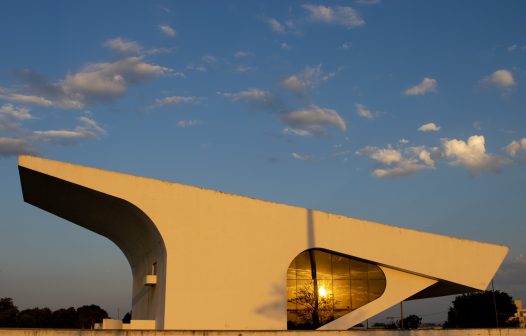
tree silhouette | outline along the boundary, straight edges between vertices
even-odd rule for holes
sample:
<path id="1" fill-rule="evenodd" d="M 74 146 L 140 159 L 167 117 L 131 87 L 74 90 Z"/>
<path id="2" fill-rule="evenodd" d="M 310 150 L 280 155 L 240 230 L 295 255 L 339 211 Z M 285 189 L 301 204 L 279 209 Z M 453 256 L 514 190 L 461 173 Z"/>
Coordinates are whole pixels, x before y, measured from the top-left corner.
<path id="1" fill-rule="evenodd" d="M 403 325 L 404 329 L 417 329 L 421 324 L 422 318 L 416 315 L 410 315 L 404 318 L 403 319 Z M 401 327 L 400 321 L 398 321 L 398 325 Z"/>
<path id="2" fill-rule="evenodd" d="M 14 304 L 12 298 L 0 298 L 0 327 L 15 327 L 17 323 L 17 317 L 19 313 L 18 308 Z"/>
<path id="3" fill-rule="evenodd" d="M 95 323 L 101 323 L 103 319 L 109 317 L 106 311 L 97 305 L 87 305 L 77 308 L 77 327 L 83 329 L 92 329 Z"/>
<path id="4" fill-rule="evenodd" d="M 515 326 L 516 321 L 510 320 L 516 312 L 516 307 L 511 296 L 504 292 L 498 291 L 485 291 L 481 292 L 464 294 L 455 298 L 448 312 L 448 320 L 444 326 L 448 328 L 492 328 L 497 327 L 497 318 L 499 327 L 508 327 Z"/>
<path id="5" fill-rule="evenodd" d="M 18 320 L 17 327 L 28 328 L 45 328 L 50 327 L 50 324 L 52 312 L 49 308 L 41 308 L 35 307 L 37 308 L 26 309 L 20 312 L 18 316 Z"/>
<path id="6" fill-rule="evenodd" d="M 314 280 L 313 282 L 304 284 L 303 286 L 298 288 L 295 296 L 288 301 L 297 305 L 296 313 L 298 318 L 298 327 L 309 329 L 315 329 L 333 320 L 334 320 L 333 305 L 333 295 L 329 293 L 323 296 L 319 295 L 317 283 L 316 285 Z"/>

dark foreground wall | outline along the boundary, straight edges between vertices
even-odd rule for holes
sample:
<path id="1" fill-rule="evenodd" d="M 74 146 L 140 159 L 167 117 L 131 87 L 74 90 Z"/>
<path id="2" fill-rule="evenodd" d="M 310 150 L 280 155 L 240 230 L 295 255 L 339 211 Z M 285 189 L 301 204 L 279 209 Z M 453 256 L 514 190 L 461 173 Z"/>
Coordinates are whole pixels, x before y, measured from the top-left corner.
<path id="1" fill-rule="evenodd" d="M 160 331 L 146 330 L 142 331 L 138 330 L 74 330 L 52 329 L 0 329 L 0 336 L 526 336 L 526 329 L 468 329 L 446 330 L 409 330 L 405 331 L 387 330 L 364 330 L 342 331 L 213 331 L 193 330 L 181 331 L 171 330 Z"/>

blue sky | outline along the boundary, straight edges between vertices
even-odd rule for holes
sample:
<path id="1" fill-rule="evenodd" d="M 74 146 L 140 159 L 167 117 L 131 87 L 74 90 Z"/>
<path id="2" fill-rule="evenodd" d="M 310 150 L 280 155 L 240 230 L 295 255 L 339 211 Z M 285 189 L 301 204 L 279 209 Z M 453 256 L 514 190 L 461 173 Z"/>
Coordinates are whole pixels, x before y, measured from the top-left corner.
<path id="1" fill-rule="evenodd" d="M 511 246 L 511 252 L 495 280 L 496 287 L 526 301 L 526 207 L 526 92 L 526 25 L 523 18 L 526 8 L 524 1 L 395 1 L 360 0 L 315 2 L 291 1 L 194 1 L 89 1 L 3 1 L 0 12 L 0 181 L 0 297 L 13 297 L 20 307 L 49 306 L 55 308 L 95 303 L 103 306 L 115 317 L 130 309 L 131 273 L 122 253 L 107 240 L 22 202 L 15 155 L 29 153 L 64 161 L 189 184 L 426 231 Z M 443 321 L 450 298 L 408 304 L 409 312 L 421 313 L 427 321 Z"/>

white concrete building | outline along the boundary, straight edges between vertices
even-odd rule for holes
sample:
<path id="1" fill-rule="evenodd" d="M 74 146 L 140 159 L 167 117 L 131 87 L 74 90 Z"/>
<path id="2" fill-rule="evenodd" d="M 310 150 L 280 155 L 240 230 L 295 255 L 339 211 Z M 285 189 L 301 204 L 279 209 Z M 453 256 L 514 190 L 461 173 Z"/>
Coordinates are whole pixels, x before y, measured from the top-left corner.
<path id="1" fill-rule="evenodd" d="M 284 330 L 288 328 L 317 328 L 323 330 L 340 330 L 347 329 L 404 300 L 439 296 L 485 289 L 507 253 L 507 247 L 431 234 L 303 208 L 264 201 L 185 185 L 129 175 L 28 156 L 19 156 L 19 168 L 24 200 L 31 204 L 108 238 L 122 250 L 130 264 L 133 276 L 132 304 L 134 324 L 143 328 L 201 330 Z"/>

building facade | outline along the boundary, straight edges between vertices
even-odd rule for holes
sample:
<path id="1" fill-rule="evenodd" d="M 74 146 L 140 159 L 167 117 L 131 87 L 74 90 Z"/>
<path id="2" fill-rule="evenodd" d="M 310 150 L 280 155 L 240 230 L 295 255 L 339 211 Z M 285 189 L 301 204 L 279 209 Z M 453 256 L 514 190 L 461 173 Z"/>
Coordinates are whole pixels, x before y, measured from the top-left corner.
<path id="1" fill-rule="evenodd" d="M 19 156 L 19 169 L 24 201 L 110 239 L 123 251 L 130 265 L 133 277 L 132 304 L 134 325 L 150 325 L 156 329 L 277 330 L 308 328 L 323 330 L 345 330 L 404 300 L 455 294 L 485 289 L 508 252 L 507 247 L 411 230 L 313 210 L 249 198 L 196 187 L 80 166 L 31 156 Z"/>

